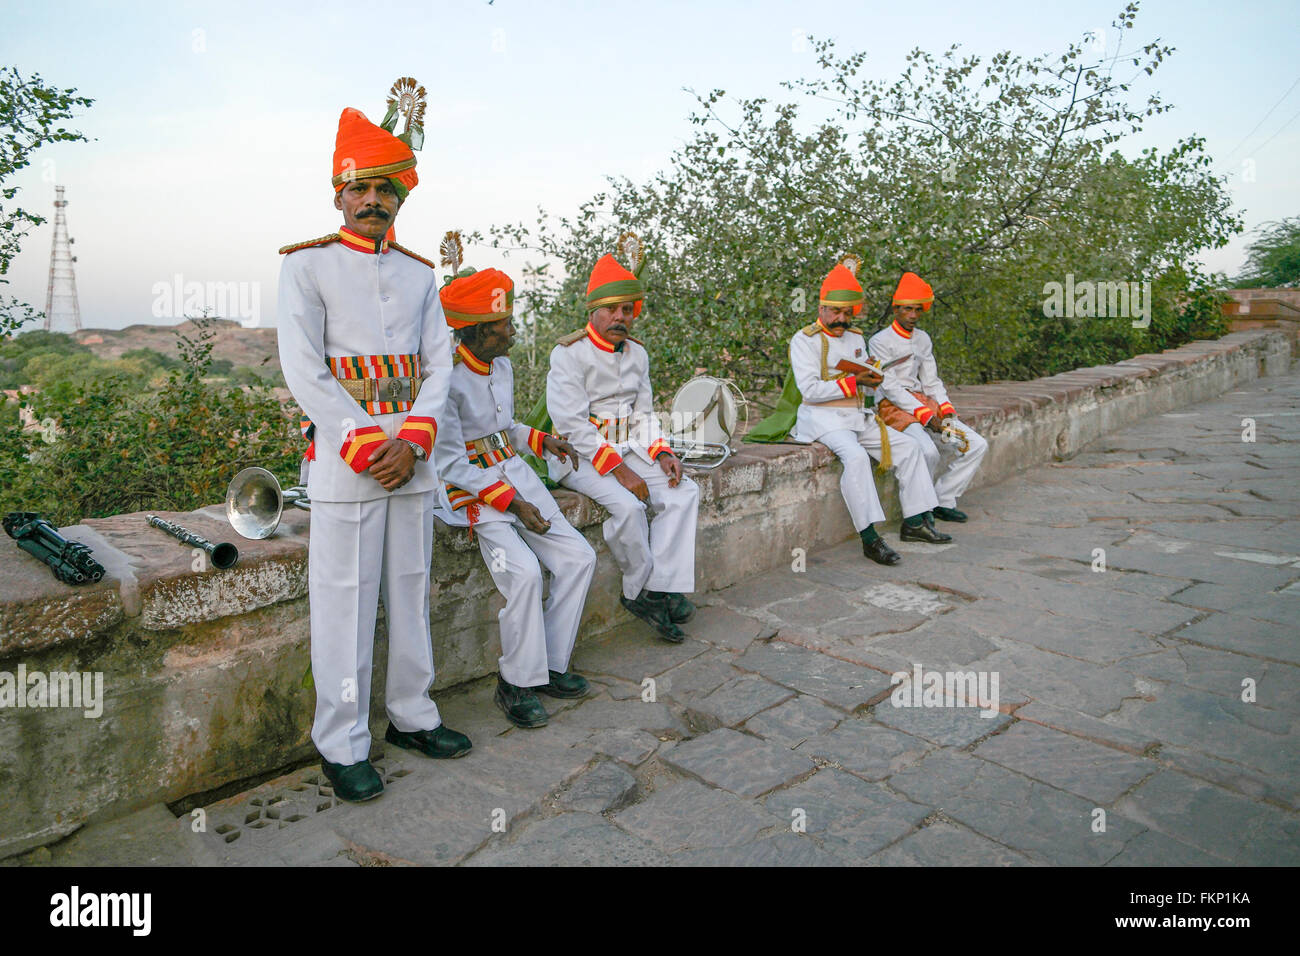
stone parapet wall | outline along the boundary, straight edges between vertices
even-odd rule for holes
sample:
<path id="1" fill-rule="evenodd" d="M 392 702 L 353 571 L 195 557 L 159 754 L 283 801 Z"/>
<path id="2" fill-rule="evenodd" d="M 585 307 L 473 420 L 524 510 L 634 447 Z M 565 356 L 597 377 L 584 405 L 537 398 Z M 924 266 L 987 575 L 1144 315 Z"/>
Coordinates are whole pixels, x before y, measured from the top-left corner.
<path id="1" fill-rule="evenodd" d="M 309 733 L 315 697 L 306 680 L 309 658 L 306 562 L 308 515 L 289 510 L 274 538 L 256 543 L 236 538 L 218 507 L 169 517 L 215 541 L 232 540 L 240 547 L 240 563 L 231 571 L 195 571 L 192 550 L 147 526 L 141 513 L 87 521 L 64 533 L 91 546 L 109 573 L 101 583 L 75 589 L 56 582 L 46 568 L 5 541 L 0 543 L 0 673 L 98 672 L 103 674 L 102 715 L 87 718 L 79 708 L 0 708 L 0 858 L 60 838 L 88 822 L 257 777 L 312 757 Z M 1291 366 L 1292 337 L 1277 330 L 1254 330 L 1122 362 L 1029 381 L 956 388 L 950 394 L 961 416 L 990 440 L 990 450 L 972 491 L 1044 460 L 1066 458 L 1112 429 L 1217 395 L 1262 375 L 1280 374 Z M 700 591 L 719 588 L 791 561 L 793 548 L 811 550 L 853 535 L 838 489 L 839 467 L 822 445 L 746 446 L 716 471 L 693 473 L 702 490 L 696 565 Z M 463 531 L 438 526 L 431 603 L 438 691 L 496 670 L 496 616 L 502 605 L 476 547 Z M 618 603 L 619 575 L 599 533 L 604 511 L 587 499 L 562 490 L 556 496 L 569 520 L 585 534 L 601 557 L 584 616 L 583 638 L 628 620 Z M 384 626 L 381 613 L 375 659 L 374 728 L 383 729 Z M 900 518 L 893 476 L 878 483 L 891 520 Z M 1225 433 L 1238 434 L 1240 422 L 1224 422 Z"/>

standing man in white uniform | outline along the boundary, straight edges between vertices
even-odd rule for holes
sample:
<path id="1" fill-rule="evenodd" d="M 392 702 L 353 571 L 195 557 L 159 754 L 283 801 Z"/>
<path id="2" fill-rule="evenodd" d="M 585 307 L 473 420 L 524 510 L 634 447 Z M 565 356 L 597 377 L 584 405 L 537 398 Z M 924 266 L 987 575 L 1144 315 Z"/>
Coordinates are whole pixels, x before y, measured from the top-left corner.
<path id="1" fill-rule="evenodd" d="M 678 625 L 690 619 L 695 607 L 684 595 L 695 590 L 694 563 L 699 492 L 664 437 L 653 408 L 647 350 L 629 334 L 642 308 L 644 293 L 640 280 L 608 254 L 598 261 L 587 284 L 587 327 L 562 337 L 551 353 L 547 384 L 547 407 L 556 433 L 563 434 L 591 468 L 575 471 L 570 463 L 549 462 L 550 478 L 597 501 L 611 513 L 603 526 L 603 536 L 623 574 L 621 604 L 650 625 L 667 641 L 681 643 L 686 637 Z M 639 267 L 639 253 L 632 264 Z"/>
<path id="2" fill-rule="evenodd" d="M 922 312 L 930 309 L 933 302 L 933 289 L 915 273 L 907 272 L 902 277 L 892 299 L 893 323 L 870 338 L 871 353 L 885 365 L 884 380 L 878 390 L 880 414 L 892 427 L 901 429 L 923 449 L 930 473 L 936 476 L 934 485 L 938 503 L 933 512 L 937 519 L 964 523 L 968 516 L 957 508 L 957 500 L 969 486 L 988 448 L 986 440 L 957 417 L 938 372 L 930 336 L 916 326 Z M 952 461 L 940 471 L 943 453 L 931 435 L 944 436 L 940 443 Z"/>
<path id="3" fill-rule="evenodd" d="M 368 760 L 372 656 L 378 597 L 384 597 L 389 645 L 386 695 L 388 743 L 439 758 L 460 756 L 472 749 L 468 738 L 444 726 L 429 693 L 434 674 L 429 624 L 429 579 L 432 556 L 434 472 L 429 462 L 452 371 L 449 341 L 432 264 L 385 238 L 406 196 L 418 181 L 411 146 L 350 108 L 340 118 L 334 161 L 335 208 L 343 212 L 344 228 L 320 239 L 284 247 L 278 305 L 278 350 L 286 383 L 311 423 L 309 582 L 312 669 L 317 699 L 312 738 L 322 757 L 322 769 L 341 799 L 360 802 L 382 794 L 384 783 Z"/>
<path id="4" fill-rule="evenodd" d="M 465 269 L 443 287 L 440 294 L 447 321 L 458 336 L 448 400 L 435 445 L 434 458 L 440 480 L 437 516 L 452 527 L 469 527 L 491 575 L 507 603 L 499 615 L 501 653 L 495 701 L 513 725 L 528 728 L 545 726 L 549 717 L 536 692 L 560 698 L 580 698 L 588 692 L 587 680 L 568 669 L 597 556 L 584 537 L 567 522 L 550 493 L 520 454 L 521 450 L 578 464 L 571 444 L 514 420 L 512 364 L 507 356 L 515 333 L 512 321 L 513 281 L 503 271 Z M 460 261 L 459 236 L 451 233 L 444 242 L 445 262 L 455 271 Z M 549 595 L 543 602 L 543 567 L 552 573 Z"/>
<path id="5" fill-rule="evenodd" d="M 883 565 L 897 564 L 902 558 L 880 537 L 873 524 L 885 518 L 873 480 L 871 458 L 881 462 L 883 470 L 892 467 L 898 480 L 900 503 L 905 517 L 900 535 L 903 539 L 941 543 L 952 539 L 927 524 L 927 514 L 937 501 L 921 447 L 901 432 L 887 428 L 874 414 L 868 415 L 864 407 L 864 393 L 882 379 L 870 363 L 864 335 L 850 323 L 862 308 L 863 292 L 853 272 L 841 262 L 826 276 L 820 291 L 818 321 L 794 334 L 789 349 L 793 374 L 802 399 L 790 437 L 795 441 L 824 443 L 842 462 L 841 491 L 854 525 L 862 540 L 864 556 Z"/>

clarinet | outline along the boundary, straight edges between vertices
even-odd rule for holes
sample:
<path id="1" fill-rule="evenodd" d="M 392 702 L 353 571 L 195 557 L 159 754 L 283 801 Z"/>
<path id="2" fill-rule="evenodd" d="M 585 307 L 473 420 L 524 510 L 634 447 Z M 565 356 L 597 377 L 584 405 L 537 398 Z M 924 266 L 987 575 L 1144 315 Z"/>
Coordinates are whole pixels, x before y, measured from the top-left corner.
<path id="1" fill-rule="evenodd" d="M 163 531 L 184 543 L 196 546 L 207 552 L 216 568 L 224 570 L 234 566 L 238 559 L 238 551 L 235 545 L 228 543 L 215 544 L 191 531 L 183 527 L 149 513 L 146 517 L 149 524 Z"/>

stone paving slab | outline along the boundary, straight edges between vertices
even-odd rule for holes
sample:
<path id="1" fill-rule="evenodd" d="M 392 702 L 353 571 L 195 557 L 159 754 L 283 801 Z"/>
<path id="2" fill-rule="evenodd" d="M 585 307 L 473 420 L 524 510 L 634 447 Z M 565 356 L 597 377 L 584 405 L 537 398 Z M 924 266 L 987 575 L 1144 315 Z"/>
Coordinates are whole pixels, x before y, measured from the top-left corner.
<path id="1" fill-rule="evenodd" d="M 1101 805 L 1111 805 L 1125 792 L 1162 768 L 1156 763 L 1031 723 L 1019 721 L 1002 733 L 987 739 L 973 750 L 974 754 L 1008 769 L 1059 788 Z"/>
<path id="2" fill-rule="evenodd" d="M 772 642 L 753 646 L 737 662 L 738 668 L 759 673 L 774 683 L 814 696 L 850 712 L 887 693 L 890 688 L 889 677 L 882 673 L 776 640 Z"/>
<path id="3" fill-rule="evenodd" d="M 759 834 L 774 828 L 770 815 L 751 802 L 724 791 L 687 779 L 656 791 L 640 803 L 615 815 L 613 819 L 621 829 L 668 852 L 691 849 L 744 846 L 753 843 Z"/>
<path id="4" fill-rule="evenodd" d="M 664 866 L 670 863 L 670 858 L 661 851 L 612 824 L 598 814 L 574 812 L 535 822 L 522 831 L 522 835 L 512 842 L 495 842 L 486 846 L 464 863 L 473 867 L 498 866 L 559 867 L 570 866 Z"/>
<path id="5" fill-rule="evenodd" d="M 777 744 L 726 728 L 721 728 L 679 745 L 662 758 L 667 765 L 698 778 L 707 784 L 742 796 L 755 797 L 791 782 L 812 772 L 815 768 L 811 760 Z"/>
<path id="6" fill-rule="evenodd" d="M 1022 866 L 1033 865 L 1028 858 L 971 831 L 946 822 L 937 822 L 919 830 L 868 859 L 869 864 L 888 867 L 937 866 L 941 867 L 964 866 Z"/>
<path id="7" fill-rule="evenodd" d="M 798 748 L 800 752 L 829 761 L 857 775 L 870 780 L 884 780 L 896 772 L 919 761 L 935 745 L 917 736 L 889 728 L 871 719 L 854 718 L 843 721 L 833 731 L 813 738 Z"/>
<path id="8" fill-rule="evenodd" d="M 744 729 L 763 738 L 796 749 L 806 740 L 829 731 L 845 718 L 844 714 L 827 706 L 817 699 L 806 695 L 801 695 L 752 717 L 744 724 Z"/>
<path id="9" fill-rule="evenodd" d="M 763 804 L 783 826 L 791 826 L 798 822 L 830 852 L 839 856 L 865 860 L 874 853 L 910 832 L 932 813 L 932 808 L 914 802 L 883 786 L 835 769 L 825 769 L 798 784 L 769 795 Z"/>
<path id="10" fill-rule="evenodd" d="M 976 707 L 895 707 L 887 700 L 873 707 L 872 718 L 880 723 L 944 747 L 962 748 L 996 731 L 1012 719 L 1002 712 L 985 718 L 981 709 Z"/>
<path id="11" fill-rule="evenodd" d="M 1121 802 L 1120 809 L 1128 816 L 1181 842 L 1195 846 L 1231 862 L 1271 866 L 1295 866 L 1300 863 L 1300 819 L 1296 815 L 1202 783 L 1176 771 L 1166 771 L 1153 777 Z"/>
<path id="12" fill-rule="evenodd" d="M 690 706 L 688 714 L 707 726 L 737 726 L 757 714 L 794 697 L 794 692 L 751 673 L 734 678 Z"/>

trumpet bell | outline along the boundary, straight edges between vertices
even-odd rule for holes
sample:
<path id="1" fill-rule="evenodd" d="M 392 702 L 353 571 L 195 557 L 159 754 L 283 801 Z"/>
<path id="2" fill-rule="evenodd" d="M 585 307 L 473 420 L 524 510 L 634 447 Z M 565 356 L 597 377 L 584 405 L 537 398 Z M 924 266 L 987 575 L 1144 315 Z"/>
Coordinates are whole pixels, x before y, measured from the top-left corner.
<path id="1" fill-rule="evenodd" d="M 242 470 L 232 480 L 227 490 L 225 506 L 227 518 L 234 530 L 243 537 L 254 540 L 270 537 L 278 527 L 285 505 L 289 504 L 306 509 L 311 507 L 304 488 L 296 487 L 283 491 L 277 478 L 268 470 L 254 466 Z"/>

